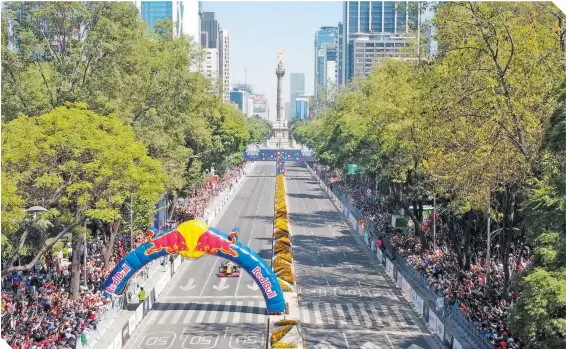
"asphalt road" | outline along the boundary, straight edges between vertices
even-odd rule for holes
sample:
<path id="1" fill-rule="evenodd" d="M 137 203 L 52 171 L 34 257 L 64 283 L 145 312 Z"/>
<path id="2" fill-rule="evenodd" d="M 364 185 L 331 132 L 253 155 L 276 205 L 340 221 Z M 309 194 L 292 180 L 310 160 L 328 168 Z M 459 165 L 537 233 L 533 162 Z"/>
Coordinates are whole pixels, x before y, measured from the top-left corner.
<path id="1" fill-rule="evenodd" d="M 424 324 L 388 278 L 383 267 L 372 263 L 364 247 L 354 238 L 342 216 L 335 208 L 303 164 L 287 163 L 285 169 L 289 216 L 291 227 L 296 275 L 300 289 L 300 314 L 309 349 L 329 349 L 334 348 L 355 349 L 434 349 L 438 348 Z"/>
<path id="2" fill-rule="evenodd" d="M 222 258 L 206 255 L 199 259 L 183 263 L 180 271 L 175 274 L 167 289 L 162 294 L 153 309 L 142 321 L 125 347 L 129 349 L 166 349 L 173 348 L 208 349 L 217 348 L 252 349 L 265 347 L 266 335 L 266 307 L 262 294 L 250 276 L 244 271 L 239 278 L 217 278 L 217 274 Z M 236 226 L 240 229 L 239 240 L 248 245 L 269 263 L 271 258 L 273 226 L 273 216 L 275 181 L 275 162 L 258 162 L 242 184 L 238 192 L 213 226 L 227 233 Z"/>

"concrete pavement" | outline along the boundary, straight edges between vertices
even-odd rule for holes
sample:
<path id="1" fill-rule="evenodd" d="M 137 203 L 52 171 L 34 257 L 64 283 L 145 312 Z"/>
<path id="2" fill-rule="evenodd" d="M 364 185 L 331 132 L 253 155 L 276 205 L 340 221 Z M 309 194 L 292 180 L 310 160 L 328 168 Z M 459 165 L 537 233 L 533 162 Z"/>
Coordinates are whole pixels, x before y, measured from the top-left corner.
<path id="1" fill-rule="evenodd" d="M 217 274 L 222 258 L 207 255 L 197 260 L 185 262 L 173 278 L 151 312 L 141 322 L 125 348 L 134 349 L 156 348 L 160 349 L 179 348 L 203 349 L 214 348 L 252 349 L 265 347 L 266 335 L 266 309 L 264 300 L 260 290 L 250 276 L 245 272 L 238 278 L 217 278 Z M 250 176 L 245 179 L 236 195 L 212 225 L 225 233 L 236 227 L 240 229 L 239 239 L 270 263 L 272 248 L 274 194 L 275 184 L 275 162 L 256 163 Z"/>
<path id="2" fill-rule="evenodd" d="M 302 328 L 306 336 L 307 348 L 321 349 L 326 348 L 399 349 L 437 349 L 438 347 L 425 325 L 387 276 L 382 266 L 373 264 L 365 251 L 352 236 L 345 221 L 308 172 L 304 164 L 287 163 L 285 170 L 289 217 L 292 234 L 294 260 L 299 289 L 299 304 Z"/>

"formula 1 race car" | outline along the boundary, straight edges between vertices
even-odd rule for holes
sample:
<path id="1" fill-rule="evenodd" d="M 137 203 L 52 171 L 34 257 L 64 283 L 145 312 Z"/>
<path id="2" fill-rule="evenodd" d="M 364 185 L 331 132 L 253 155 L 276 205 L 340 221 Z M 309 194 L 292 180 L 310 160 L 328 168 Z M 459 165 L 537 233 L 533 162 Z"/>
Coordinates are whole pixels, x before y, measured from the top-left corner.
<path id="1" fill-rule="evenodd" d="M 217 275 L 219 277 L 239 277 L 240 275 L 240 271 L 241 267 L 232 262 L 228 261 L 224 262 L 223 262 L 219 268 L 219 271 Z"/>

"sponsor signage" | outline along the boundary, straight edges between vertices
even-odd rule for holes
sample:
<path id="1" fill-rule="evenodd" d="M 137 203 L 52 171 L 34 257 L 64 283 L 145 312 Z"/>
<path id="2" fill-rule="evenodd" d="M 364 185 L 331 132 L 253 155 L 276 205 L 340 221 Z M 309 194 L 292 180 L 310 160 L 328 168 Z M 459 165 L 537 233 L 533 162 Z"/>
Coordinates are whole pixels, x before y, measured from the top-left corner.
<path id="1" fill-rule="evenodd" d="M 278 295 L 276 292 L 272 291 L 271 287 L 272 285 L 268 278 L 267 278 L 263 276 L 259 267 L 255 267 L 252 272 L 253 274 L 258 280 L 265 291 L 266 294 L 268 298 L 272 298 Z"/>
<path id="2" fill-rule="evenodd" d="M 131 273 L 131 268 L 125 263 L 124 262 L 121 269 L 115 273 L 116 274 L 112 276 L 112 283 L 106 289 L 107 293 L 114 294 L 117 288 L 125 277 L 127 276 L 130 271 Z"/>

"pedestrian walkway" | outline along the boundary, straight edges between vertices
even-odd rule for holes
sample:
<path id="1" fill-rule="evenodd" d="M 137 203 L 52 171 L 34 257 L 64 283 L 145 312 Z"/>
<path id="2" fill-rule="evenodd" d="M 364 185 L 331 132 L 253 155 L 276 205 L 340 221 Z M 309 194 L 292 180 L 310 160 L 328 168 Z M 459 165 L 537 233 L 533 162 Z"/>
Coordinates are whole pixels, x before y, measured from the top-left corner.
<path id="1" fill-rule="evenodd" d="M 336 302 L 332 303 L 328 302 L 320 302 L 300 301 L 301 322 L 304 324 L 319 325 L 327 327 L 333 325 L 338 327 L 345 326 L 363 327 L 369 329 L 399 331 L 408 330 L 418 332 L 419 328 L 408 314 L 406 309 L 401 306 L 385 304 L 380 304 L 376 302 L 356 302 L 346 303 Z"/>
<path id="2" fill-rule="evenodd" d="M 193 301 L 189 300 L 173 302 L 160 302 L 156 303 L 145 321 L 148 324 L 162 325 L 189 324 L 198 324 L 202 323 L 213 324 L 254 324 L 265 323 L 266 319 L 266 312 L 265 301 L 262 299 L 251 300 L 247 299 L 220 300 L 216 299 Z"/>

